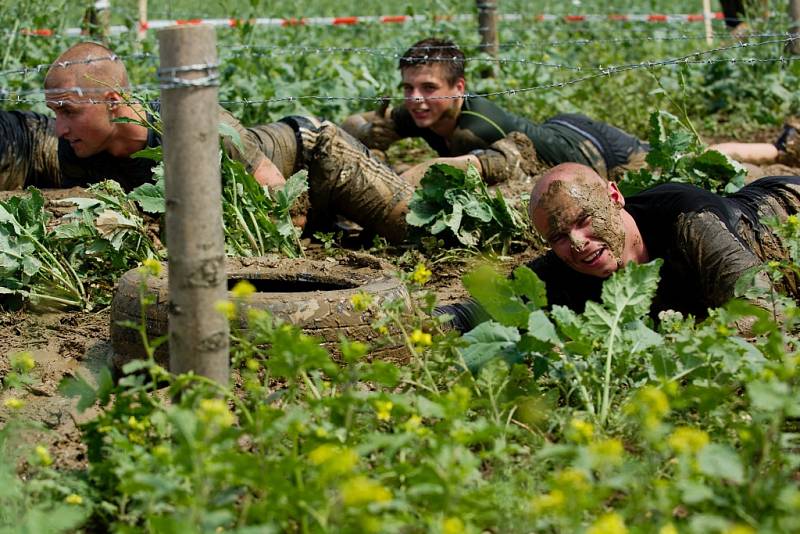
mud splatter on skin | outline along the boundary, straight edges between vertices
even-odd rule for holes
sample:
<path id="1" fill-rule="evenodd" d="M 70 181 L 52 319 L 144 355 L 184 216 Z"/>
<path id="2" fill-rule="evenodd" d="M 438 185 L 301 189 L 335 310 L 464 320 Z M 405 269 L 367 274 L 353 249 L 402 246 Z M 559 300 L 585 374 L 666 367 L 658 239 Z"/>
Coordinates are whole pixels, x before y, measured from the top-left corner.
<path id="1" fill-rule="evenodd" d="M 556 180 L 551 183 L 538 202 L 536 208 L 544 211 L 547 219 L 550 237 L 562 233 L 569 234 L 569 230 L 584 216 L 591 218 L 592 235 L 607 245 L 618 265 L 621 266 L 625 242 L 625 234 L 621 214 L 621 206 L 612 202 L 608 195 L 607 185 L 597 178 L 578 176 L 570 181 Z"/>

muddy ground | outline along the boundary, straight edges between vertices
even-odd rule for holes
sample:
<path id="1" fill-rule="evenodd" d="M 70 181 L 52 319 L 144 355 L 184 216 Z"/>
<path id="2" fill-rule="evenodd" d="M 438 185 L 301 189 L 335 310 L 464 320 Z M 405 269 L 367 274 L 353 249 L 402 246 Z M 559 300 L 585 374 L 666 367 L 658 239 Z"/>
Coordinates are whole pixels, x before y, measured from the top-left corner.
<path id="1" fill-rule="evenodd" d="M 86 450 L 80 439 L 78 424 L 92 417 L 92 410 L 81 414 L 76 411 L 77 400 L 63 397 L 58 390 L 58 385 L 65 378 L 79 374 L 91 383 L 95 383 L 100 370 L 106 365 L 112 353 L 109 339 L 110 313 L 107 308 L 96 312 L 48 313 L 40 314 L 30 311 L 0 312 L 0 378 L 9 373 L 11 357 L 22 351 L 29 351 L 37 363 L 34 371 L 35 383 L 23 391 L 1 394 L 0 399 L 0 427 L 8 421 L 10 411 L 1 403 L 13 395 L 25 401 L 24 407 L 17 411 L 17 416 L 31 424 L 31 428 L 14 437 L 18 442 L 15 446 L 31 448 L 36 444 L 43 444 L 50 449 L 56 466 L 63 469 L 81 469 L 87 466 Z M 455 302 L 465 297 L 466 293 L 461 284 L 461 275 L 482 259 L 456 253 L 452 257 L 443 259 L 432 268 L 433 276 L 429 285 L 436 293 L 441 303 Z M 499 269 L 507 271 L 539 254 L 537 246 L 515 250 L 507 257 L 499 258 Z M 508 200 L 516 206 L 528 193 L 531 186 L 530 180 L 503 184 L 499 187 Z M 800 175 L 800 170 L 777 165 L 752 169 L 753 178 L 768 175 Z M 310 258 L 322 258 L 327 254 L 320 244 L 312 243 L 307 252 Z M 68 190 L 54 194 L 53 199 L 81 196 L 81 190 Z M 387 256 L 396 258 L 409 253 L 409 247 L 387 250 Z M 414 159 L 423 159 L 427 151 L 413 147 Z M 47 208 L 56 213 L 63 208 L 56 201 Z M 0 200 L 7 198 L 12 193 L 0 192 Z M 764 136 L 771 139 L 774 134 L 770 133 Z"/>

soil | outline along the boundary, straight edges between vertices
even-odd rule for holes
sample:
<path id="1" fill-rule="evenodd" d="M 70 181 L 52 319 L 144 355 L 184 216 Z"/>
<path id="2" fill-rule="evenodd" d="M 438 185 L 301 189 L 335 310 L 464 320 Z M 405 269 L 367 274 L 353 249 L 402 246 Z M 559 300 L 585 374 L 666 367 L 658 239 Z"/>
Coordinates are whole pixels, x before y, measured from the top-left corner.
<path id="1" fill-rule="evenodd" d="M 37 365 L 32 372 L 35 384 L 22 391 L 13 392 L 26 403 L 17 413 L 31 427 L 15 436 L 22 448 L 41 444 L 48 447 L 56 465 L 63 469 L 82 469 L 87 467 L 86 449 L 80 440 L 78 424 L 91 418 L 96 412 L 92 409 L 80 414 L 76 408 L 77 400 L 64 397 L 57 389 L 63 378 L 79 375 L 94 385 L 100 372 L 110 359 L 110 311 L 105 309 L 95 313 L 74 312 L 70 313 L 0 312 L 0 379 L 10 371 L 10 358 L 22 351 L 30 351 Z M 435 292 L 441 304 L 459 301 L 467 296 L 461 282 L 462 275 L 486 258 L 465 255 L 454 251 L 452 256 L 444 257 L 431 266 L 433 276 L 427 287 Z M 531 246 L 492 260 L 500 271 L 507 272 L 542 253 L 541 246 Z M 510 203 L 519 206 L 526 201 L 533 183 L 531 179 L 503 183 L 497 186 Z M 57 215 L 63 214 L 66 208 L 58 203 L 59 199 L 86 195 L 80 189 L 46 191 L 47 209 Z M 410 261 L 399 258 L 419 254 L 408 245 L 386 249 L 386 257 L 396 263 L 402 262 L 406 270 L 413 268 L 416 258 Z M 755 174 L 797 175 L 800 171 L 777 164 L 753 170 Z M 306 252 L 310 259 L 323 259 L 331 252 L 314 242 Z M 1 403 L 12 395 L 6 392 L 0 398 L 0 426 L 9 420 L 9 410 Z M 413 153 L 413 160 L 429 153 L 414 145 L 409 152 Z M 5 199 L 21 192 L 0 192 L 0 201 Z M 398 166 L 403 163 L 390 151 L 389 160 Z M 403 160 L 409 161 L 408 154 L 404 154 Z"/>

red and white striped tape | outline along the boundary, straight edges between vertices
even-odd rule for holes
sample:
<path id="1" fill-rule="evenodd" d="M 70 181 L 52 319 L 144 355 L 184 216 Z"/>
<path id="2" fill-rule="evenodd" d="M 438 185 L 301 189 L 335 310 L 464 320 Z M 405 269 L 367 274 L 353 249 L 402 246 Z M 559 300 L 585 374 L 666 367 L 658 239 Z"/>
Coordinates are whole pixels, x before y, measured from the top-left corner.
<path id="1" fill-rule="evenodd" d="M 298 18 L 262 18 L 248 19 L 226 18 L 159 20 L 140 22 L 139 31 L 158 29 L 176 25 L 193 25 L 206 24 L 219 27 L 235 27 L 245 24 L 286 27 L 291 26 L 341 26 L 363 24 L 401 24 L 426 21 L 431 19 L 426 15 L 397 15 L 393 16 L 308 17 Z M 597 15 L 564 15 L 540 14 L 531 18 L 536 21 L 561 21 L 569 23 L 609 21 L 624 22 L 673 23 L 688 22 L 701 22 L 705 20 L 704 14 L 619 14 Z M 435 15 L 435 21 L 462 21 L 475 19 L 473 14 Z M 51 29 L 24 29 L 20 31 L 26 35 L 51 36 L 57 33 Z M 500 20 L 508 21 L 529 20 L 530 16 L 512 13 L 499 15 Z M 127 26 L 116 25 L 109 28 L 111 34 L 117 34 L 129 31 Z M 83 33 L 80 28 L 67 28 L 63 33 L 69 36 L 77 36 Z M 724 15 L 720 11 L 709 14 L 713 20 L 724 20 Z"/>

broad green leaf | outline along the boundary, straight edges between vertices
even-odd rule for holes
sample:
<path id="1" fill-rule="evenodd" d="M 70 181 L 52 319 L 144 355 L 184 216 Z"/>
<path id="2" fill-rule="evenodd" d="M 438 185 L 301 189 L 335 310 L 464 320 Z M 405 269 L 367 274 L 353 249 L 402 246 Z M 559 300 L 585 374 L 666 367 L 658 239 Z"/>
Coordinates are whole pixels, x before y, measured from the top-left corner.
<path id="1" fill-rule="evenodd" d="M 521 355 L 512 350 L 521 338 L 517 328 L 508 327 L 493 321 L 486 321 L 464 335 L 463 339 L 469 343 L 467 347 L 460 349 L 465 362 L 470 371 L 474 371 L 480 368 L 495 357 L 502 356 L 510 363 L 516 363 Z"/>
<path id="2" fill-rule="evenodd" d="M 530 313 L 528 321 L 528 334 L 536 339 L 554 344 L 558 344 L 560 341 L 553 324 L 547 316 L 542 310 L 537 310 Z"/>
<path id="3" fill-rule="evenodd" d="M 241 155 L 245 152 L 242 142 L 241 137 L 239 133 L 234 127 L 229 124 L 225 122 L 220 122 L 218 125 L 218 131 L 220 136 L 228 138 Z"/>
<path id="4" fill-rule="evenodd" d="M 744 483 L 744 469 L 739 457 L 734 450 L 728 446 L 716 443 L 712 443 L 703 448 L 698 454 L 697 459 L 699 470 L 707 476 L 739 484 Z"/>
<path id="5" fill-rule="evenodd" d="M 148 213 L 158 214 L 165 213 L 166 207 L 163 180 L 155 184 L 149 183 L 143 184 L 136 188 L 129 194 L 128 198 L 135 201 L 140 205 L 142 210 Z"/>
<path id="6" fill-rule="evenodd" d="M 161 145 L 156 147 L 149 147 L 138 151 L 131 155 L 131 158 L 140 158 L 149 159 L 160 163 L 163 159 L 163 150 Z"/>
<path id="7" fill-rule="evenodd" d="M 516 294 L 512 282 L 492 269 L 491 267 L 484 265 L 464 276 L 463 283 L 472 296 L 485 310 L 493 319 L 505 325 L 521 328 L 527 326 L 530 311 Z"/>
<path id="8" fill-rule="evenodd" d="M 77 406 L 78 411 L 83 412 L 94 404 L 97 398 L 95 390 L 80 374 L 73 377 L 68 377 L 61 381 L 59 387 L 59 391 L 64 395 L 68 397 L 80 397 Z"/>
<path id="9" fill-rule="evenodd" d="M 526 297 L 531 305 L 535 308 L 543 308 L 547 306 L 547 301 L 546 288 L 544 282 L 540 279 L 536 273 L 526 266 L 523 265 L 515 269 L 513 273 L 512 285 L 516 294 Z"/>

